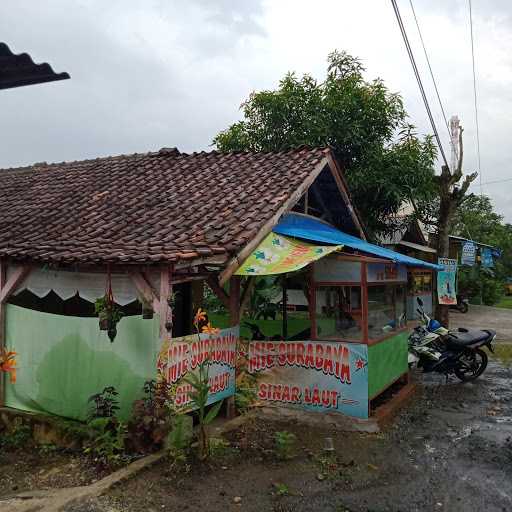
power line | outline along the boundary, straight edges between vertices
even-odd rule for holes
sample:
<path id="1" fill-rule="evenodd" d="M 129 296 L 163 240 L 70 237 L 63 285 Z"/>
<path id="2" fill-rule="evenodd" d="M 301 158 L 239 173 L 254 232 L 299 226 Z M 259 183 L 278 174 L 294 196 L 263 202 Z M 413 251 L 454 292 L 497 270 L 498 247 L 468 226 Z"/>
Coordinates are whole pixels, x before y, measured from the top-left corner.
<path id="1" fill-rule="evenodd" d="M 482 185 L 488 185 L 495 184 L 512 181 L 512 178 L 506 178 L 498 180 L 497 180 L 485 182 L 483 184 L 480 180 L 480 187 L 482 187 Z"/>
<path id="2" fill-rule="evenodd" d="M 477 96 L 476 79 L 475 65 L 474 44 L 473 27 L 472 8 L 472 1 L 468 0 L 469 7 L 470 29 L 471 42 L 472 64 L 474 99 L 475 119 L 476 127 L 477 149 L 478 172 L 479 176 L 480 192 L 482 195 L 482 180 L 481 165 L 480 144 L 479 131 L 478 108 Z"/>
<path id="3" fill-rule="evenodd" d="M 440 95 L 435 77 L 431 66 L 429 57 L 426 48 L 416 13 L 414 8 L 413 1 L 409 0 L 410 5 L 413 15 L 419 36 L 427 63 L 435 90 L 437 98 L 443 117 L 448 133 L 449 139 L 455 153 L 457 156 L 457 149 L 453 143 L 452 136 L 446 114 L 441 100 Z"/>
<path id="4" fill-rule="evenodd" d="M 415 60 L 413 52 L 409 42 L 396 0 L 391 0 L 396 17 L 409 57 L 420 91 L 428 115 L 441 155 L 446 166 L 449 168 L 448 162 L 443 148 L 441 142 L 439 135 L 431 110 Z"/>

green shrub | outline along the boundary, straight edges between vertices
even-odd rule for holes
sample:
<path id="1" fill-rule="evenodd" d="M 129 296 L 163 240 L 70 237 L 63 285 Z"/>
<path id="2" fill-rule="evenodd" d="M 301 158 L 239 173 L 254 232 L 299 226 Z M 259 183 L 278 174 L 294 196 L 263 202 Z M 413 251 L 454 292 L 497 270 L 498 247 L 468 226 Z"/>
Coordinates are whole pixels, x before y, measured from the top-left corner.
<path id="1" fill-rule="evenodd" d="M 32 430 L 30 425 L 25 424 L 20 421 L 16 421 L 13 427 L 5 433 L 4 432 L 0 438 L 0 447 L 7 449 L 19 449 L 25 447 L 31 441 L 32 437 Z"/>
<path id="2" fill-rule="evenodd" d="M 88 440 L 85 442 L 84 453 L 89 454 L 102 464 L 107 466 L 120 464 L 123 458 L 125 450 L 125 441 L 126 429 L 123 423 L 114 418 L 100 418 L 93 419 L 88 422 L 89 434 Z"/>
<path id="3" fill-rule="evenodd" d="M 287 431 L 280 431 L 275 433 L 274 438 L 275 449 L 277 456 L 280 460 L 286 460 L 292 457 L 296 442 L 296 437 L 294 434 Z"/>
<path id="4" fill-rule="evenodd" d="M 174 461 L 181 462 L 185 462 L 188 449 L 191 443 L 193 432 L 192 417 L 184 414 L 177 414 L 172 418 L 171 429 L 167 437 L 166 444 L 169 454 Z"/>

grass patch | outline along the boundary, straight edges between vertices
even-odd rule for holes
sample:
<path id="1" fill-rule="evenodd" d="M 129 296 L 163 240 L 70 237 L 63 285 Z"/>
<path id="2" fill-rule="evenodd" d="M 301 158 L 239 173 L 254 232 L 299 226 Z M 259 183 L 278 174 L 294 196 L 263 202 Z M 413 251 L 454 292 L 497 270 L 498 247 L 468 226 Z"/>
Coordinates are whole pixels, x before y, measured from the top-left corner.
<path id="1" fill-rule="evenodd" d="M 251 333 L 249 329 L 243 325 L 244 320 L 257 324 L 265 336 L 271 337 L 277 335 L 282 336 L 282 319 L 279 314 L 274 321 L 270 319 L 266 320 L 261 319 L 255 320 L 244 317 L 241 319 L 240 326 L 240 336 L 246 338 L 250 338 Z M 288 317 L 288 337 L 293 336 L 310 327 L 310 321 L 307 313 L 296 314 L 296 318 L 292 317 L 293 313 L 290 313 Z M 220 328 L 228 328 L 230 323 L 228 315 L 216 314 L 208 314 L 209 319 L 214 326 Z"/>
<path id="2" fill-rule="evenodd" d="M 495 352 L 491 357 L 500 361 L 504 366 L 508 367 L 512 367 L 512 343 L 497 343 L 493 345 Z"/>
<path id="3" fill-rule="evenodd" d="M 512 309 L 512 296 L 504 296 L 496 305 L 496 307 L 511 309 Z"/>

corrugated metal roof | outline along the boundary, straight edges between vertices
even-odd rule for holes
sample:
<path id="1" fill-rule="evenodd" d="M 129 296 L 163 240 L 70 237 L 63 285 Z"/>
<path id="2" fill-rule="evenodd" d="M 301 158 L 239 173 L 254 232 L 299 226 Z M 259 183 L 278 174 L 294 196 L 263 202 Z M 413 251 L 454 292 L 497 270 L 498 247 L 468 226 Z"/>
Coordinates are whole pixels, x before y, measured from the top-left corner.
<path id="1" fill-rule="evenodd" d="M 281 220 L 278 225 L 274 227 L 272 231 L 279 234 L 330 244 L 343 245 L 352 249 L 390 260 L 398 264 L 403 264 L 412 267 L 427 268 L 437 270 L 442 270 L 442 266 L 404 255 L 383 247 L 371 244 L 356 237 L 346 234 L 327 224 L 316 219 L 302 215 L 292 214 L 287 214 Z"/>
<path id="2" fill-rule="evenodd" d="M 397 244 L 412 248 L 419 251 L 430 253 L 437 253 L 436 249 L 430 247 L 425 245 L 416 244 L 411 242 L 405 241 L 401 241 Z"/>
<path id="3" fill-rule="evenodd" d="M 14 54 L 9 48 L 7 44 L 0 42 L 0 89 L 6 89 L 54 81 L 69 79 L 69 74 L 65 72 L 59 73 L 55 73 L 50 65 L 47 63 L 36 64 L 28 53 Z"/>

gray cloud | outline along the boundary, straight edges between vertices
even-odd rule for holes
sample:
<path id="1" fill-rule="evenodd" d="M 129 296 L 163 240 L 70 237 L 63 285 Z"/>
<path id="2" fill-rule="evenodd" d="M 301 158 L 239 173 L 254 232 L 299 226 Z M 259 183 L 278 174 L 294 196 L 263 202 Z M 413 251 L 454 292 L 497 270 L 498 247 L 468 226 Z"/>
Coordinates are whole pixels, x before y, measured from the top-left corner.
<path id="1" fill-rule="evenodd" d="M 368 68 L 368 77 L 381 76 L 392 90 L 402 92 L 412 120 L 423 133 L 431 132 L 389 2 L 318 0 L 311 2 L 296 0 L 156 0 L 141 2 L 133 0 L 20 2 L 16 0 L 3 0 L 0 5 L 0 27 L 3 38 L 15 52 L 29 51 L 36 61 L 49 61 L 56 71 L 68 71 L 72 78 L 67 81 L 0 92 L 1 129 L 0 168 L 42 161 L 59 161 L 158 149 L 164 146 L 176 146 L 185 151 L 208 149 L 214 135 L 240 117 L 239 106 L 252 90 L 275 87 L 286 71 L 309 72 L 321 80 L 325 72 L 326 55 L 335 48 L 344 49 L 360 57 Z M 508 136 L 512 126 L 509 117 L 512 107 L 512 61 L 510 56 L 512 5 L 504 0 L 474 3 L 476 50 L 480 109 L 483 182 L 512 177 Z M 466 169 L 476 169 L 476 155 L 467 8 L 467 1 L 415 0 L 415 4 L 448 115 L 458 113 L 466 129 Z M 446 147 L 448 145 L 407 2 L 402 0 L 401 6 Z M 502 186 L 490 185 L 483 189 L 492 196 L 499 211 L 512 221 L 512 205 L 508 198 L 511 182 Z"/>

